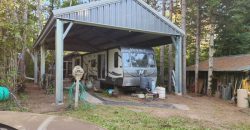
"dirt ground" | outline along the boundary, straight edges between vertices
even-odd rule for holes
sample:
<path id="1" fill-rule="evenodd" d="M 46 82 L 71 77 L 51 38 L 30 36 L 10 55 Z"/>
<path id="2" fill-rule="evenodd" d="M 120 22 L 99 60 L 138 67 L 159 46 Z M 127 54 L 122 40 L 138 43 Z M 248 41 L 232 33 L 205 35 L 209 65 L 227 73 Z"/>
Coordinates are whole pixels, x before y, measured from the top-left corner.
<path id="1" fill-rule="evenodd" d="M 205 122 L 214 128 L 223 129 L 230 129 L 230 126 L 235 125 L 242 123 L 246 124 L 250 124 L 250 114 L 248 113 L 242 112 L 242 109 L 235 106 L 235 104 L 232 104 L 227 101 L 213 97 L 202 96 L 202 97 L 189 96 L 185 96 L 167 95 L 167 98 L 164 100 L 150 101 L 153 103 L 157 103 L 162 104 L 167 103 L 182 104 L 188 106 L 190 110 L 166 109 L 161 108 L 143 107 L 128 106 L 129 109 L 136 111 L 141 111 L 146 112 L 158 117 L 164 117 L 164 118 L 172 116 L 180 116 L 198 120 Z M 37 86 L 32 84 L 26 84 L 26 90 L 28 97 L 26 101 L 22 104 L 26 107 L 32 112 L 37 113 L 45 113 L 54 111 L 63 110 L 62 108 L 67 106 L 63 106 L 59 108 L 56 108 L 55 103 L 55 99 L 54 95 L 45 95 L 44 91 Z M 144 100 L 138 99 L 127 94 L 123 94 L 118 97 L 114 98 L 107 97 L 103 97 L 110 100 L 121 101 L 145 102 L 149 102 Z M 249 112 L 249 108 L 244 110 Z"/>
<path id="2" fill-rule="evenodd" d="M 201 97 L 184 97 L 172 95 L 168 95 L 167 99 L 160 102 L 176 103 L 188 105 L 187 106 L 191 109 L 186 111 L 174 109 L 157 109 L 159 108 L 153 109 L 144 109 L 144 111 L 152 114 L 153 115 L 161 117 L 178 116 L 187 117 L 193 119 L 195 119 L 206 122 L 206 124 L 210 124 L 213 128 L 224 129 L 230 129 L 231 125 L 237 125 L 242 123 L 246 124 L 250 124 L 250 115 L 246 113 L 241 112 L 241 108 L 236 107 L 236 105 L 230 103 L 214 97 L 209 97 L 205 96 Z"/>
<path id="3" fill-rule="evenodd" d="M 56 107 L 55 102 L 55 95 L 53 94 L 47 95 L 49 94 L 45 94 L 45 91 L 39 87 L 39 86 L 32 83 L 26 83 L 25 86 L 25 96 L 27 93 L 27 99 L 22 102 L 22 106 L 27 108 L 30 112 L 39 113 L 46 113 L 56 111 L 62 111 L 65 106 Z"/>

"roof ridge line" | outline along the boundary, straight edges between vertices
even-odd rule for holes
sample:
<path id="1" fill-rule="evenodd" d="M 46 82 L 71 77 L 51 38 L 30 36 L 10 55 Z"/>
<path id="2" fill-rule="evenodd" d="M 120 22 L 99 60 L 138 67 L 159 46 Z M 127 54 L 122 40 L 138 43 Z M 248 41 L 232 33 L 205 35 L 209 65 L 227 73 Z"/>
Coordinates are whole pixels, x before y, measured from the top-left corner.
<path id="1" fill-rule="evenodd" d="M 88 9 L 91 7 L 94 7 L 102 5 L 113 2 L 115 3 L 116 2 L 121 2 L 121 0 L 98 0 L 100 1 L 95 1 L 88 3 L 81 4 L 67 7 L 58 9 L 52 11 L 54 15 L 56 15 L 64 13 L 73 12 L 77 10 L 81 10 Z"/>

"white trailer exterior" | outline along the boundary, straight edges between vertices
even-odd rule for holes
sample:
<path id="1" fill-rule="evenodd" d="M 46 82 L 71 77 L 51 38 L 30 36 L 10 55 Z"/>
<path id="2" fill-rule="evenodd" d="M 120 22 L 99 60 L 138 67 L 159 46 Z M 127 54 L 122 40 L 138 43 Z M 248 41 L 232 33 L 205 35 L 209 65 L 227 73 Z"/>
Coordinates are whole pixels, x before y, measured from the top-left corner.
<path id="1" fill-rule="evenodd" d="M 103 84 L 115 85 L 123 87 L 138 87 L 147 88 L 151 89 L 152 83 L 156 83 L 157 77 L 157 72 L 156 63 L 154 55 L 154 52 L 152 48 L 144 48 L 118 47 L 120 48 L 109 49 L 99 52 L 86 54 L 79 56 L 73 57 L 72 60 L 73 67 L 76 65 L 81 65 L 85 72 L 84 79 L 88 79 L 92 78 L 98 80 Z"/>

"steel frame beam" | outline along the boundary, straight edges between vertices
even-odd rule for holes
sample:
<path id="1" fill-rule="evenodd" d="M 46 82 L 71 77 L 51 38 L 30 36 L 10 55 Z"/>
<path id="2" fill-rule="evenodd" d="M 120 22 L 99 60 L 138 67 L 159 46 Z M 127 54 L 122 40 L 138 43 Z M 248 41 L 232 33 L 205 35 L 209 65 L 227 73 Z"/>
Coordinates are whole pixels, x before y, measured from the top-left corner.
<path id="1" fill-rule="evenodd" d="M 175 93 L 178 95 L 182 95 L 182 37 L 180 36 L 173 36 L 171 37 L 176 50 L 175 53 L 175 83 L 176 81 L 175 86 Z"/>
<path id="2" fill-rule="evenodd" d="M 45 80 L 43 79 L 45 72 L 45 61 L 46 53 L 45 49 L 44 44 L 40 46 L 40 63 L 41 61 L 40 66 L 40 81 L 41 81 Z"/>
<path id="3" fill-rule="evenodd" d="M 73 22 L 70 22 L 70 23 L 67 28 L 63 34 L 63 39 L 65 39 L 65 38 L 72 27 L 73 26 Z"/>
<path id="4" fill-rule="evenodd" d="M 38 53 L 36 49 L 34 52 L 34 83 L 37 84 L 38 82 Z"/>
<path id="5" fill-rule="evenodd" d="M 58 19 L 56 21 L 56 29 L 55 33 L 56 39 L 55 43 L 56 63 L 56 100 L 56 105 L 62 105 L 63 103 L 63 64 L 64 48 L 64 22 Z"/>

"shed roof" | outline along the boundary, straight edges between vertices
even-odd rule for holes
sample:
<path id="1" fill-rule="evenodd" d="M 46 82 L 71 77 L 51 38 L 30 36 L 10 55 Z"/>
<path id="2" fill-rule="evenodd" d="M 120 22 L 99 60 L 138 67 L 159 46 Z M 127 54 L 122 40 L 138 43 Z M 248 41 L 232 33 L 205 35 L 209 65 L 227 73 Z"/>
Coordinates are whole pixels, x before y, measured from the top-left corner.
<path id="1" fill-rule="evenodd" d="M 54 10 L 49 19 L 46 25 L 34 45 L 34 48 L 42 44 L 46 45 L 47 49 L 55 49 L 55 27 L 56 19 L 60 19 L 66 21 L 75 23 L 64 40 L 65 45 L 64 50 L 75 51 L 83 51 L 92 52 L 115 47 L 127 45 L 140 46 L 155 46 L 172 43 L 171 36 L 180 35 L 184 35 L 183 31 L 169 20 L 156 11 L 148 5 L 142 0 L 102 0 L 70 7 Z M 64 30 L 69 26 L 69 22 L 64 25 Z"/>
<path id="2" fill-rule="evenodd" d="M 214 63 L 213 70 L 216 71 L 239 71 L 250 70 L 250 54 L 245 54 L 243 55 L 235 55 L 231 56 L 217 57 L 214 58 Z M 199 71 L 208 71 L 208 60 L 207 60 L 199 63 Z M 195 69 L 195 65 L 190 65 L 192 66 L 187 67 L 187 71 L 194 71 Z"/>

